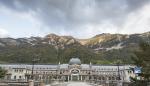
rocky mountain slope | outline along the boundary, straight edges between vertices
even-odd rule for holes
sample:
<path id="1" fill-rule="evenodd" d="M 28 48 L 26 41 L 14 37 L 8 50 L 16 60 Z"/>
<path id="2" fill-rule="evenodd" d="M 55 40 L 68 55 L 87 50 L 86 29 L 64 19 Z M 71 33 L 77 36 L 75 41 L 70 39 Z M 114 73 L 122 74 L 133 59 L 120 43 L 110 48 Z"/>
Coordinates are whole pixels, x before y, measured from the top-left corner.
<path id="1" fill-rule="evenodd" d="M 128 62 L 133 54 L 134 50 L 138 48 L 138 44 L 142 41 L 147 41 L 147 43 L 150 39 L 150 32 L 145 32 L 147 33 L 139 34 L 133 34 L 129 35 L 125 34 L 112 34 L 106 33 L 100 34 L 88 39 L 77 39 L 71 36 L 59 36 L 55 34 L 49 34 L 44 37 L 40 37 L 20 38 L 16 38 L 18 39 L 10 38 L 0 38 L 0 62 L 23 62 L 27 63 L 30 62 L 34 55 L 32 54 L 40 54 L 40 58 L 43 60 L 40 62 L 53 63 L 57 63 L 56 59 L 57 60 L 61 60 L 61 62 L 67 62 L 70 58 L 75 57 L 79 57 L 83 62 L 87 62 L 91 61 L 94 63 L 108 63 L 106 62 L 113 63 L 118 57 L 124 62 Z"/>

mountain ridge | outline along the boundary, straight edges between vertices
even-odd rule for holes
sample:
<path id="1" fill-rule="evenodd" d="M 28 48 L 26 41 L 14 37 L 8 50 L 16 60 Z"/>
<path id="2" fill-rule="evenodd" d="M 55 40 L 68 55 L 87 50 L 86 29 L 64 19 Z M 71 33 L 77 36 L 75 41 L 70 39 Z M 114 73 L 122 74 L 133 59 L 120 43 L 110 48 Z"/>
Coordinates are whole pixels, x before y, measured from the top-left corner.
<path id="1" fill-rule="evenodd" d="M 97 64 L 100 63 L 112 63 L 117 59 L 115 58 L 119 56 L 122 61 L 124 62 L 128 62 L 134 54 L 134 50 L 138 49 L 138 46 L 141 41 L 149 41 L 150 37 L 150 32 L 145 32 L 147 33 L 137 34 L 132 34 L 128 35 L 126 34 L 111 34 L 107 33 L 99 34 L 93 37 L 86 39 L 78 39 L 71 36 L 61 36 L 54 34 L 49 34 L 44 37 L 40 37 L 20 38 L 0 38 L 0 61 L 8 62 L 7 61 L 11 63 L 14 62 L 18 62 L 29 63 L 33 56 L 33 53 L 40 54 L 40 57 L 44 59 L 40 62 L 52 63 L 56 63 L 58 59 L 62 61 L 63 62 L 67 62 L 70 58 L 75 57 L 79 57 L 82 61 L 86 63 L 92 61 L 92 62 Z"/>

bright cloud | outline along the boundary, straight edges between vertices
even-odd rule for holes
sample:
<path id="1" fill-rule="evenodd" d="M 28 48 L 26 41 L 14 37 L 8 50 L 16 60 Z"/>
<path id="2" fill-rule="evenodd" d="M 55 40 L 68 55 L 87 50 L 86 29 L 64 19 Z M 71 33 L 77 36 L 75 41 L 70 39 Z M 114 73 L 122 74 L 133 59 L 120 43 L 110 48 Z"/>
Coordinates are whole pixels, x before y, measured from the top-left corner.
<path id="1" fill-rule="evenodd" d="M 0 38 L 8 37 L 8 31 L 4 30 L 6 29 L 0 28 Z"/>
<path id="2" fill-rule="evenodd" d="M 150 4 L 146 5 L 140 9 L 135 12 L 130 13 L 127 17 L 123 26 L 122 25 L 122 30 L 119 32 L 129 34 L 135 33 L 139 33 L 143 32 L 150 31 L 150 13 L 149 8 L 150 10 Z"/>

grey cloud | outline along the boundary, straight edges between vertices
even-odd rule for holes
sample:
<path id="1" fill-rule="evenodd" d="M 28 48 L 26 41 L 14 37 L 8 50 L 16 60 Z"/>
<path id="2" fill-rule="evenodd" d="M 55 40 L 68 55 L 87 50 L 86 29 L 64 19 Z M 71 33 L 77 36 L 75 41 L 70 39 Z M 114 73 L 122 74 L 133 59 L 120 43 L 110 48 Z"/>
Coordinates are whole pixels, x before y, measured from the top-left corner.
<path id="1" fill-rule="evenodd" d="M 150 2 L 150 0 L 127 0 L 126 4 L 128 5 L 129 9 L 127 9 L 131 11 L 137 9 L 142 6 L 145 5 L 145 4 Z"/>
<path id="2" fill-rule="evenodd" d="M 96 25 L 103 23 L 104 21 L 108 21 L 117 26 L 119 26 L 123 24 L 124 20 L 129 13 L 137 10 L 146 4 L 149 3 L 150 0 L 0 0 L 0 4 L 5 6 L 13 10 L 21 12 L 28 12 L 32 11 L 36 13 L 35 18 L 38 18 L 39 20 L 40 21 L 47 26 L 52 28 L 56 30 L 57 31 L 61 30 L 63 27 L 63 29 L 71 31 L 78 30 L 78 27 L 82 26 L 87 24 Z"/>

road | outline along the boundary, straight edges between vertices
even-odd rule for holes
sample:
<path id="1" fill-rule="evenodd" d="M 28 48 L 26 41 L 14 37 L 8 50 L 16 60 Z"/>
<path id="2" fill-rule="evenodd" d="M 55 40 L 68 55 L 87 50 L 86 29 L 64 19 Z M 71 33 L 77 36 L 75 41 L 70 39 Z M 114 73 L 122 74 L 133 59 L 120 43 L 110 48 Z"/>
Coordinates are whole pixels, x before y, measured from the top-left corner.
<path id="1" fill-rule="evenodd" d="M 59 83 L 51 85 L 45 85 L 48 86 L 94 86 L 92 85 L 91 85 L 85 82 L 64 82 L 66 83 L 61 83 L 57 84 Z"/>
<path id="2" fill-rule="evenodd" d="M 66 85 L 69 86 L 93 86 L 88 84 L 89 83 L 83 82 L 72 82 Z"/>

